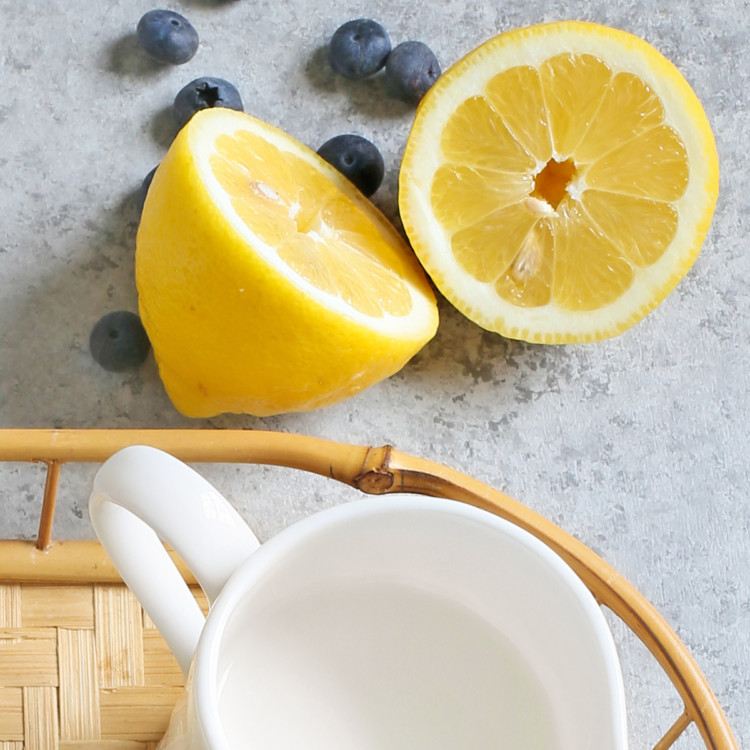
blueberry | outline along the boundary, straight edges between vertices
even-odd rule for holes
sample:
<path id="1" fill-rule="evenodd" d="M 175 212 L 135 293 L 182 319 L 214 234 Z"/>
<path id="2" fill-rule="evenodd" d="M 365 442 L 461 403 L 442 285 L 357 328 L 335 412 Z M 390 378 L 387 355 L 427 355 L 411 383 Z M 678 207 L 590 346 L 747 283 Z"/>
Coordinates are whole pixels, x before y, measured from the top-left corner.
<path id="1" fill-rule="evenodd" d="M 384 174 L 384 161 L 379 151 L 375 145 L 361 136 L 350 134 L 344 134 L 332 138 L 327 141 L 319 148 L 317 153 L 345 176 L 367 197 L 371 196 L 378 188 L 382 182 Z"/>
<path id="2" fill-rule="evenodd" d="M 158 165 L 154 167 L 146 176 L 143 180 L 139 189 L 138 198 L 141 211 L 142 210 L 152 181 Z"/>
<path id="3" fill-rule="evenodd" d="M 199 47 L 199 37 L 197 32 L 190 22 L 180 14 L 169 10 L 151 10 L 142 16 L 137 25 L 136 34 L 139 43 L 150 56 L 161 63 L 181 64 L 185 63 L 193 57 Z"/>
<path id="4" fill-rule="evenodd" d="M 345 23 L 336 30 L 329 43 L 328 54 L 331 66 L 336 73 L 351 79 L 362 79 L 375 73 L 383 67 L 391 50 L 391 42 L 385 29 L 375 21 L 368 19 L 359 19 Z"/>
<path id="5" fill-rule="evenodd" d="M 195 113 L 200 110 L 215 107 L 223 107 L 241 111 L 245 110 L 239 93 L 235 86 L 223 79 L 212 77 L 200 77 L 190 82 L 177 93 L 173 105 L 173 115 L 180 128 L 184 126 Z"/>
<path id="6" fill-rule="evenodd" d="M 118 372 L 138 367 L 145 359 L 150 349 L 149 339 L 138 315 L 127 311 L 116 311 L 104 315 L 94 326 L 91 333 L 89 343 L 91 353 L 96 362 L 108 371 Z"/>
<path id="7" fill-rule="evenodd" d="M 436 57 L 429 47 L 422 42 L 412 41 L 406 41 L 396 46 L 387 58 L 385 73 L 388 84 L 395 96 L 411 103 L 418 103 L 441 74 L 440 66 Z"/>

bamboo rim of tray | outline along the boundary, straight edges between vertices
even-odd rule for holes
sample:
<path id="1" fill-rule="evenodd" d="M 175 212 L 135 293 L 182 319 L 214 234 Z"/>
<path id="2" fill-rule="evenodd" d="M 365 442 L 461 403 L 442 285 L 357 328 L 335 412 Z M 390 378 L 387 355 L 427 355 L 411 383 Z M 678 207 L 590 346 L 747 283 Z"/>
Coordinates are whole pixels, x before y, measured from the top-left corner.
<path id="1" fill-rule="evenodd" d="M 557 553 L 571 566 L 601 604 L 613 611 L 648 648 L 679 693 L 685 708 L 653 749 L 666 750 L 694 722 L 707 748 L 714 750 L 739 750 L 728 723 L 708 682 L 684 644 L 652 604 L 621 575 L 592 550 L 547 519 L 498 490 L 442 464 L 403 453 L 388 445 L 378 447 L 354 445 L 301 435 L 264 431 L 236 430 L 197 430 L 0 429 L 0 462 L 45 462 L 47 470 L 37 541 L 4 543 L 0 561 L 0 581 L 32 582 L 39 581 L 113 583 L 121 580 L 97 542 L 52 542 L 53 517 L 61 467 L 68 462 L 102 462 L 121 448 L 135 444 L 155 446 L 186 462 L 267 464 L 302 470 L 340 481 L 368 494 L 411 493 L 457 500 L 493 512 L 533 534 Z M 181 570 L 188 581 L 194 583 L 189 571 Z"/>

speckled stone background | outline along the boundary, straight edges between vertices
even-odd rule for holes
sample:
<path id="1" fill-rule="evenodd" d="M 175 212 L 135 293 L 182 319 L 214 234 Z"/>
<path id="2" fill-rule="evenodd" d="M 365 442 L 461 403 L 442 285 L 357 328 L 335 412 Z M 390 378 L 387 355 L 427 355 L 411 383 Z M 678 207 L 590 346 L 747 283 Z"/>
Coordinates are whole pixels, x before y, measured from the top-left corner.
<path id="1" fill-rule="evenodd" d="M 349 2 L 176 0 L 166 5 L 187 14 L 201 34 L 201 48 L 189 64 L 174 68 L 153 65 L 136 48 L 133 31 L 150 2 L 50 0 L 22 3 L 0 0 L 0 168 L 0 427 L 240 427 L 304 433 L 358 443 L 385 444 L 456 467 L 502 489 L 547 516 L 594 548 L 656 604 L 693 652 L 726 710 L 740 744 L 750 745 L 750 544 L 749 454 L 750 275 L 747 129 L 750 13 L 746 0 L 549 0 L 410 2 Z M 482 331 L 442 302 L 439 334 L 401 373 L 346 402 L 318 412 L 261 419 L 231 416 L 200 422 L 184 419 L 169 405 L 152 358 L 135 374 L 109 374 L 93 363 L 87 347 L 91 326 L 106 311 L 138 308 L 133 275 L 138 185 L 164 153 L 175 132 L 168 109 L 177 90 L 198 75 L 219 75 L 237 83 L 248 111 L 285 129 L 314 148 L 339 132 L 356 132 L 371 138 L 384 152 L 388 177 L 374 199 L 395 221 L 398 162 L 414 113 L 408 106 L 388 99 L 380 79 L 354 83 L 334 78 L 325 62 L 324 45 L 339 23 L 360 16 L 374 16 L 389 29 L 394 43 L 417 38 L 432 46 L 445 67 L 491 35 L 508 28 L 553 19 L 583 17 L 642 35 L 678 65 L 703 101 L 717 138 L 722 168 L 721 193 L 713 225 L 698 262 L 672 295 L 647 319 L 617 339 L 592 345 L 549 348 L 508 341 Z M 353 490 L 282 469 L 208 466 L 205 472 L 253 524 L 262 539 L 322 507 L 353 498 Z M 675 695 L 638 643 L 613 621 L 627 685 L 632 748 L 649 748 L 682 710 Z M 35 534 L 43 478 L 39 466 L 0 465 L 0 538 L 27 538 Z M 59 538 L 91 537 L 86 507 L 93 466 L 65 470 L 55 534 Z M 692 728 L 677 747 L 701 745 Z"/>

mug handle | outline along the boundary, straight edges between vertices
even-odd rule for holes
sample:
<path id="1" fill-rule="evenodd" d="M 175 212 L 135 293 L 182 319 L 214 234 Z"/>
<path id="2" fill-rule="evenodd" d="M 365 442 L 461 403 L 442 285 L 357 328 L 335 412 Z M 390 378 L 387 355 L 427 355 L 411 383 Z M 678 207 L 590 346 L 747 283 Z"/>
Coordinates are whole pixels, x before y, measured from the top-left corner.
<path id="1" fill-rule="evenodd" d="M 196 601 L 162 543 L 170 545 L 187 565 L 212 605 L 233 572 L 260 546 L 257 538 L 230 503 L 195 471 L 171 455 L 152 447 L 137 445 L 122 449 L 102 464 L 95 477 L 89 503 L 89 509 L 93 527 L 103 546 L 124 581 L 133 592 L 172 651 L 183 673 L 187 675 L 205 619 Z"/>

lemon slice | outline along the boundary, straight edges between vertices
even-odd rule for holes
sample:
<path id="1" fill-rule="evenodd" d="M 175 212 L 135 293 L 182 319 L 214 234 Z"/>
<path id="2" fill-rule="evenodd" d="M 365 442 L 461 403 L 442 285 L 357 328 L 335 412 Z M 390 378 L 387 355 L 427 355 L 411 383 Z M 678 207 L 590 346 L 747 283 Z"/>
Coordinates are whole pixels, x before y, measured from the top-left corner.
<path id="1" fill-rule="evenodd" d="M 396 372 L 436 333 L 438 311 L 430 285 L 409 247 L 377 209 L 342 176 L 315 153 L 281 131 L 246 114 L 224 109 L 199 111 L 180 132 L 156 172 L 146 200 L 137 238 L 136 275 L 141 317 L 152 344 L 164 386 L 177 409 L 188 416 L 205 417 L 224 412 L 243 412 L 261 416 L 316 408 L 339 401 Z"/>
<path id="2" fill-rule="evenodd" d="M 718 193 L 718 159 L 711 129 L 698 99 L 678 70 L 649 44 L 627 33 L 589 22 L 557 22 L 506 32 L 479 47 L 445 72 L 420 104 L 405 152 L 400 175 L 400 210 L 405 229 L 417 255 L 439 289 L 462 313 L 481 326 L 505 336 L 540 343 L 587 342 L 619 334 L 645 316 L 671 291 L 695 261 L 709 227 Z"/>

